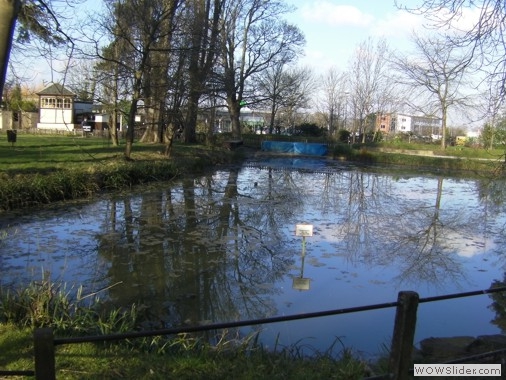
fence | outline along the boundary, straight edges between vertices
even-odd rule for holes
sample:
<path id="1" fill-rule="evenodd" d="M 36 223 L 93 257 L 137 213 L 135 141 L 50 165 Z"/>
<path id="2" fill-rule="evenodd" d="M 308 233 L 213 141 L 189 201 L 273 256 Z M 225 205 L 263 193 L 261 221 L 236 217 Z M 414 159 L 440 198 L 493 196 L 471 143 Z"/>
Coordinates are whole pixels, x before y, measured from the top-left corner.
<path id="1" fill-rule="evenodd" d="M 60 345 L 102 341 L 100 342 L 179 334 L 257 325 L 306 319 L 396 307 L 396 312 L 389 361 L 389 374 L 373 379 L 389 378 L 402 380 L 408 379 L 412 362 L 412 357 L 418 305 L 423 303 L 488 294 L 506 291 L 506 286 L 482 290 L 423 298 L 419 298 L 418 293 L 411 291 L 399 291 L 397 301 L 393 302 L 309 313 L 224 323 L 218 323 L 202 326 L 185 327 L 107 335 L 82 337 L 55 338 L 51 328 L 39 328 L 34 331 L 34 355 L 35 369 L 24 371 L 0 371 L 0 376 L 35 376 L 36 380 L 56 380 L 55 357 L 55 346 Z M 459 363 L 465 361 L 457 359 L 451 362 Z M 499 351 L 487 353 L 496 355 Z M 480 354 L 481 358 L 488 354 Z M 500 350 L 502 354 L 505 350 Z"/>

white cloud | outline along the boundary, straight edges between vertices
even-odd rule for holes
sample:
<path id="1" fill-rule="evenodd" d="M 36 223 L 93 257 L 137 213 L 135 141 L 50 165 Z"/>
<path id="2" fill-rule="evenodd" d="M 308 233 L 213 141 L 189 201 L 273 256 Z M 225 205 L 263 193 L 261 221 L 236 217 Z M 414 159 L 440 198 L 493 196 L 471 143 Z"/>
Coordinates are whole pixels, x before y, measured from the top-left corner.
<path id="1" fill-rule="evenodd" d="M 372 28 L 372 31 L 375 36 L 379 36 L 387 38 L 402 38 L 411 35 L 412 31 L 422 28 L 423 18 L 403 11 L 396 11 L 396 12 L 388 14 L 385 18 L 378 20 Z"/>
<path id="2" fill-rule="evenodd" d="M 364 27 L 370 25 L 374 20 L 374 16 L 362 12 L 361 10 L 354 6 L 348 5 L 338 5 L 325 1 L 318 1 L 311 4 L 305 4 L 300 10 L 302 17 L 307 20 L 314 22 L 322 22 L 330 26 L 353 26 Z"/>
<path id="3" fill-rule="evenodd" d="M 464 8 L 461 15 L 453 18 L 451 23 L 453 28 L 459 31 L 466 32 L 471 30 L 479 22 L 480 16 L 483 11 L 481 8 L 477 7 L 472 9 Z M 444 17 L 450 18 L 452 16 L 449 10 Z"/>

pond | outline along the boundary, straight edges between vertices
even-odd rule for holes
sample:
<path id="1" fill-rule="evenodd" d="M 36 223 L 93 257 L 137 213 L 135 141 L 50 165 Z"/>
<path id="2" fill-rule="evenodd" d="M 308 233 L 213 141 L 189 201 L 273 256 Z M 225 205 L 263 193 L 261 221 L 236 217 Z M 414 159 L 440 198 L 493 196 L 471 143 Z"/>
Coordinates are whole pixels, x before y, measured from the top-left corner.
<path id="1" fill-rule="evenodd" d="M 399 290 L 414 290 L 424 297 L 484 289 L 505 283 L 506 211 L 506 189 L 504 181 L 458 179 L 426 174 L 386 174 L 380 170 L 320 159 L 282 158 L 248 160 L 243 166 L 221 168 L 202 176 L 137 188 L 128 193 L 104 195 L 98 199 L 0 215 L 0 229 L 6 236 L 0 243 L 3 286 L 19 287 L 45 276 L 65 284 L 70 289 L 82 284 L 87 292 L 100 292 L 102 298 L 113 306 L 144 305 L 148 318 L 145 327 L 150 329 L 244 320 L 323 311 L 396 301 Z M 387 309 L 258 326 L 240 330 L 241 335 L 259 331 L 259 341 L 267 348 L 278 348 L 299 344 L 307 352 L 348 347 L 368 357 L 380 354 L 390 345 L 395 309 Z M 492 294 L 420 304 L 415 342 L 432 336 L 481 335 L 500 333 L 506 323 L 500 311 L 500 298 Z M 311 224 L 314 233 L 304 238 L 295 234 L 298 224 Z"/>

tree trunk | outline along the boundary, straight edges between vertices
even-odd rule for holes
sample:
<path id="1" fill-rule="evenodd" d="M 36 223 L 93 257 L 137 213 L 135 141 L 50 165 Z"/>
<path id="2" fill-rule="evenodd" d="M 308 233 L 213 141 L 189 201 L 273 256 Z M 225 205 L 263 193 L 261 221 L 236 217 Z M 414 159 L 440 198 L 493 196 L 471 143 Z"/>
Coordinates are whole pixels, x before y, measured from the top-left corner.
<path id="1" fill-rule="evenodd" d="M 137 102 L 138 100 L 136 96 L 132 101 L 129 114 L 126 135 L 126 144 L 125 151 L 124 155 L 126 160 L 131 160 L 131 154 L 133 146 L 134 136 L 135 123 L 135 119 L 137 111 Z"/>
<path id="2" fill-rule="evenodd" d="M 6 80 L 8 64 L 16 22 L 21 3 L 21 0 L 0 0 L 0 105 L 2 102 L 3 89 Z"/>
<path id="3" fill-rule="evenodd" d="M 119 144 L 117 125 L 118 123 L 118 67 L 119 66 L 115 65 L 113 91 L 114 107 L 111 118 L 109 128 L 112 144 L 114 146 L 118 146 Z"/>
<path id="4" fill-rule="evenodd" d="M 197 141 L 196 136 L 196 128 L 198 112 L 198 101 L 200 97 L 199 93 L 195 91 L 190 91 L 187 107 L 187 114 L 184 127 L 184 143 L 194 143 Z"/>
<path id="5" fill-rule="evenodd" d="M 445 106 L 443 106 L 442 117 L 442 122 L 441 141 L 441 148 L 444 150 L 446 147 L 446 135 L 447 115 L 447 107 Z"/>
<path id="6" fill-rule="evenodd" d="M 164 138 L 165 142 L 165 149 L 164 154 L 167 158 L 171 158 L 172 148 L 173 143 L 175 136 L 175 132 L 176 128 L 175 124 L 171 123 L 167 126 L 167 127 Z"/>
<path id="7" fill-rule="evenodd" d="M 216 120 L 216 102 L 214 99 L 213 102 L 214 104 L 210 111 L 210 119 L 207 125 L 206 136 L 206 145 L 210 146 L 214 144 L 214 128 Z"/>
<path id="8" fill-rule="evenodd" d="M 117 121 L 118 117 L 117 116 L 118 114 L 116 109 L 116 107 L 112 113 L 111 118 L 111 119 L 109 123 L 109 129 L 111 141 L 113 146 L 118 146 L 119 144 L 118 134 L 117 129 Z"/>
<path id="9" fill-rule="evenodd" d="M 240 119 L 240 109 L 239 102 L 237 101 L 229 100 L 228 105 L 229 103 L 229 110 L 231 122 L 232 134 L 232 139 L 235 140 L 240 140 L 242 139 Z"/>
<path id="10" fill-rule="evenodd" d="M 161 114 L 160 109 L 149 107 L 146 114 L 147 115 L 146 120 L 146 129 L 143 135 L 140 140 L 140 142 L 146 142 L 159 143 L 161 142 L 160 137 L 160 122 Z"/>

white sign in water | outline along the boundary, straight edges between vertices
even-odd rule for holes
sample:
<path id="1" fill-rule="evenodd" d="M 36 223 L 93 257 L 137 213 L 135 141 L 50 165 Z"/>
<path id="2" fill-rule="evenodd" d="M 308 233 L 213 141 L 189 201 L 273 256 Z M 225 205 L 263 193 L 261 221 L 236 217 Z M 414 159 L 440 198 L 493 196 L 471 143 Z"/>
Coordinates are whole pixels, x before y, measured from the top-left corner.
<path id="1" fill-rule="evenodd" d="M 313 235 L 313 225 L 307 224 L 297 224 L 296 227 L 296 236 L 302 236 L 304 237 Z"/>

